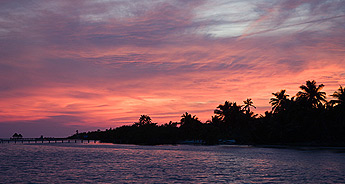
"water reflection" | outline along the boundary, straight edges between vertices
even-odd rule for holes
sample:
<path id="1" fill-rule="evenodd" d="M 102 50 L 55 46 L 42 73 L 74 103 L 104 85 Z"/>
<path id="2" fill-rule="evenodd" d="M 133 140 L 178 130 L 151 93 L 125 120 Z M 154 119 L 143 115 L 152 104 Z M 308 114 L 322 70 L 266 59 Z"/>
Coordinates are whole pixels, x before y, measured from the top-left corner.
<path id="1" fill-rule="evenodd" d="M 49 145 L 0 145 L 0 158 L 7 158 L 0 161 L 1 168 L 0 173 L 2 177 L 1 182 L 7 183 L 11 182 L 38 183 L 42 182 L 57 183 L 93 182 L 118 183 L 129 182 L 152 183 L 172 183 L 176 182 L 183 183 L 240 183 L 265 182 L 301 183 L 344 182 L 345 158 L 343 153 L 335 153 L 327 151 L 303 151 L 284 149 L 278 149 L 247 147 L 209 146 L 190 146 L 186 145 L 170 146 L 145 146 L 102 144 L 53 144 Z"/>

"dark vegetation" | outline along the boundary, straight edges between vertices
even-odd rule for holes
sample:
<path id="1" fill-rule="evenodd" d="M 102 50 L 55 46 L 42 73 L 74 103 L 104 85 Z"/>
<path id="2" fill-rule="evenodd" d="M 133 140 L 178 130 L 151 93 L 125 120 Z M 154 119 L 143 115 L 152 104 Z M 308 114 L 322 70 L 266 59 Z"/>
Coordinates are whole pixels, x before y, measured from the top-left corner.
<path id="1" fill-rule="evenodd" d="M 244 105 L 240 105 L 235 102 L 226 101 L 215 109 L 211 120 L 203 123 L 194 115 L 186 113 L 182 115 L 180 122 L 171 122 L 161 125 L 152 122 L 151 118 L 147 115 L 141 115 L 139 121 L 130 126 L 122 126 L 114 129 L 74 134 L 71 138 L 97 139 L 104 142 L 134 144 L 174 144 L 186 142 L 194 143 L 198 142 L 204 144 L 213 144 L 226 143 L 227 140 L 235 140 L 237 144 L 266 144 L 320 146 L 345 146 L 345 88 L 341 87 L 330 96 L 334 99 L 327 102 L 325 92 L 322 92 L 323 84 L 317 85 L 315 81 L 307 81 L 305 85 L 300 86 L 301 91 L 294 96 L 290 98 L 284 89 L 271 95 L 274 97 L 269 100 L 272 107 L 272 111 L 266 111 L 264 115 L 258 115 L 253 113 L 252 109 L 255 108 L 251 99 L 243 100 Z"/>

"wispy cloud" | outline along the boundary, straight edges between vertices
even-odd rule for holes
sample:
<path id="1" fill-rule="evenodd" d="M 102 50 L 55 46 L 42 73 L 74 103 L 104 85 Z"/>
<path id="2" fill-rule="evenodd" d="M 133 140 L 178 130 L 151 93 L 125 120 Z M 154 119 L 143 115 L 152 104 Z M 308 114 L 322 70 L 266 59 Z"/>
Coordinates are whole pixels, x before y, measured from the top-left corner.
<path id="1" fill-rule="evenodd" d="M 345 3 L 341 1 L 306 0 L 302 1 L 269 1 L 265 0 L 251 1 L 218 0 L 214 1 L 153 0 L 133 1 L 88 1 L 78 0 L 73 2 L 67 1 L 3 1 L 0 10 L 0 104 L 1 122 L 7 125 L 26 122 L 52 124 L 54 117 L 75 117 L 58 126 L 72 125 L 77 122 L 78 126 L 91 127 L 113 127 L 136 121 L 140 114 L 150 114 L 156 122 L 178 121 L 182 113 L 187 111 L 198 115 L 201 120 L 205 121 L 210 118 L 215 107 L 226 100 L 241 102 L 247 98 L 252 98 L 260 113 L 270 109 L 268 102 L 272 92 L 285 88 L 291 96 L 298 91 L 298 87 L 307 80 L 315 80 L 326 85 L 325 89 L 329 94 L 336 90 L 339 84 L 344 84 L 345 29 L 344 25 Z"/>

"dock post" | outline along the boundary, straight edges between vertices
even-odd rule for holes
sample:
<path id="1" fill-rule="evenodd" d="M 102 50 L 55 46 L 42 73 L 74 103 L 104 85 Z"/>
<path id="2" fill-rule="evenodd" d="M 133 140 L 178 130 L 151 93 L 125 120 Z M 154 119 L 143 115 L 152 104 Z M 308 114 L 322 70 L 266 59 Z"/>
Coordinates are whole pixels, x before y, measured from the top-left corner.
<path id="1" fill-rule="evenodd" d="M 90 143 L 90 140 L 88 140 L 88 143 Z"/>
<path id="2" fill-rule="evenodd" d="M 63 139 L 62 142 L 63 144 Z"/>
<path id="3" fill-rule="evenodd" d="M 77 143 L 77 140 L 75 140 L 75 143 Z"/>

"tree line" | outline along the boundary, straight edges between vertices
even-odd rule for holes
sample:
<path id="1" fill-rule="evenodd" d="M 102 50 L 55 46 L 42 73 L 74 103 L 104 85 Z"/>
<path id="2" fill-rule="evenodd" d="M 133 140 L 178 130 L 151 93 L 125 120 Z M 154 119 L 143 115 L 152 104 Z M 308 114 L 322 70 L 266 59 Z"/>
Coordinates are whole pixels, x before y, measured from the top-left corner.
<path id="1" fill-rule="evenodd" d="M 160 125 L 153 123 L 149 115 L 141 115 L 138 121 L 129 126 L 128 125 L 102 131 L 87 132 L 75 134 L 69 138 L 99 139 L 104 142 L 134 144 L 175 144 L 188 141 L 193 142 L 199 142 L 205 144 L 217 144 L 226 142 L 230 140 L 234 141 L 238 144 L 279 144 L 308 145 L 345 146 L 345 88 L 341 87 L 330 96 L 334 99 L 326 101 L 326 93 L 322 91 L 324 84 L 318 85 L 314 81 L 306 81 L 305 85 L 301 85 L 298 93 L 290 98 L 285 89 L 272 94 L 273 96 L 270 101 L 272 109 L 261 115 L 256 114 L 251 110 L 256 108 L 251 98 L 247 98 L 241 105 L 234 102 L 227 101 L 217 106 L 211 119 L 204 123 L 199 120 L 196 116 L 187 112 L 182 115 L 179 122 L 171 122 Z"/>

